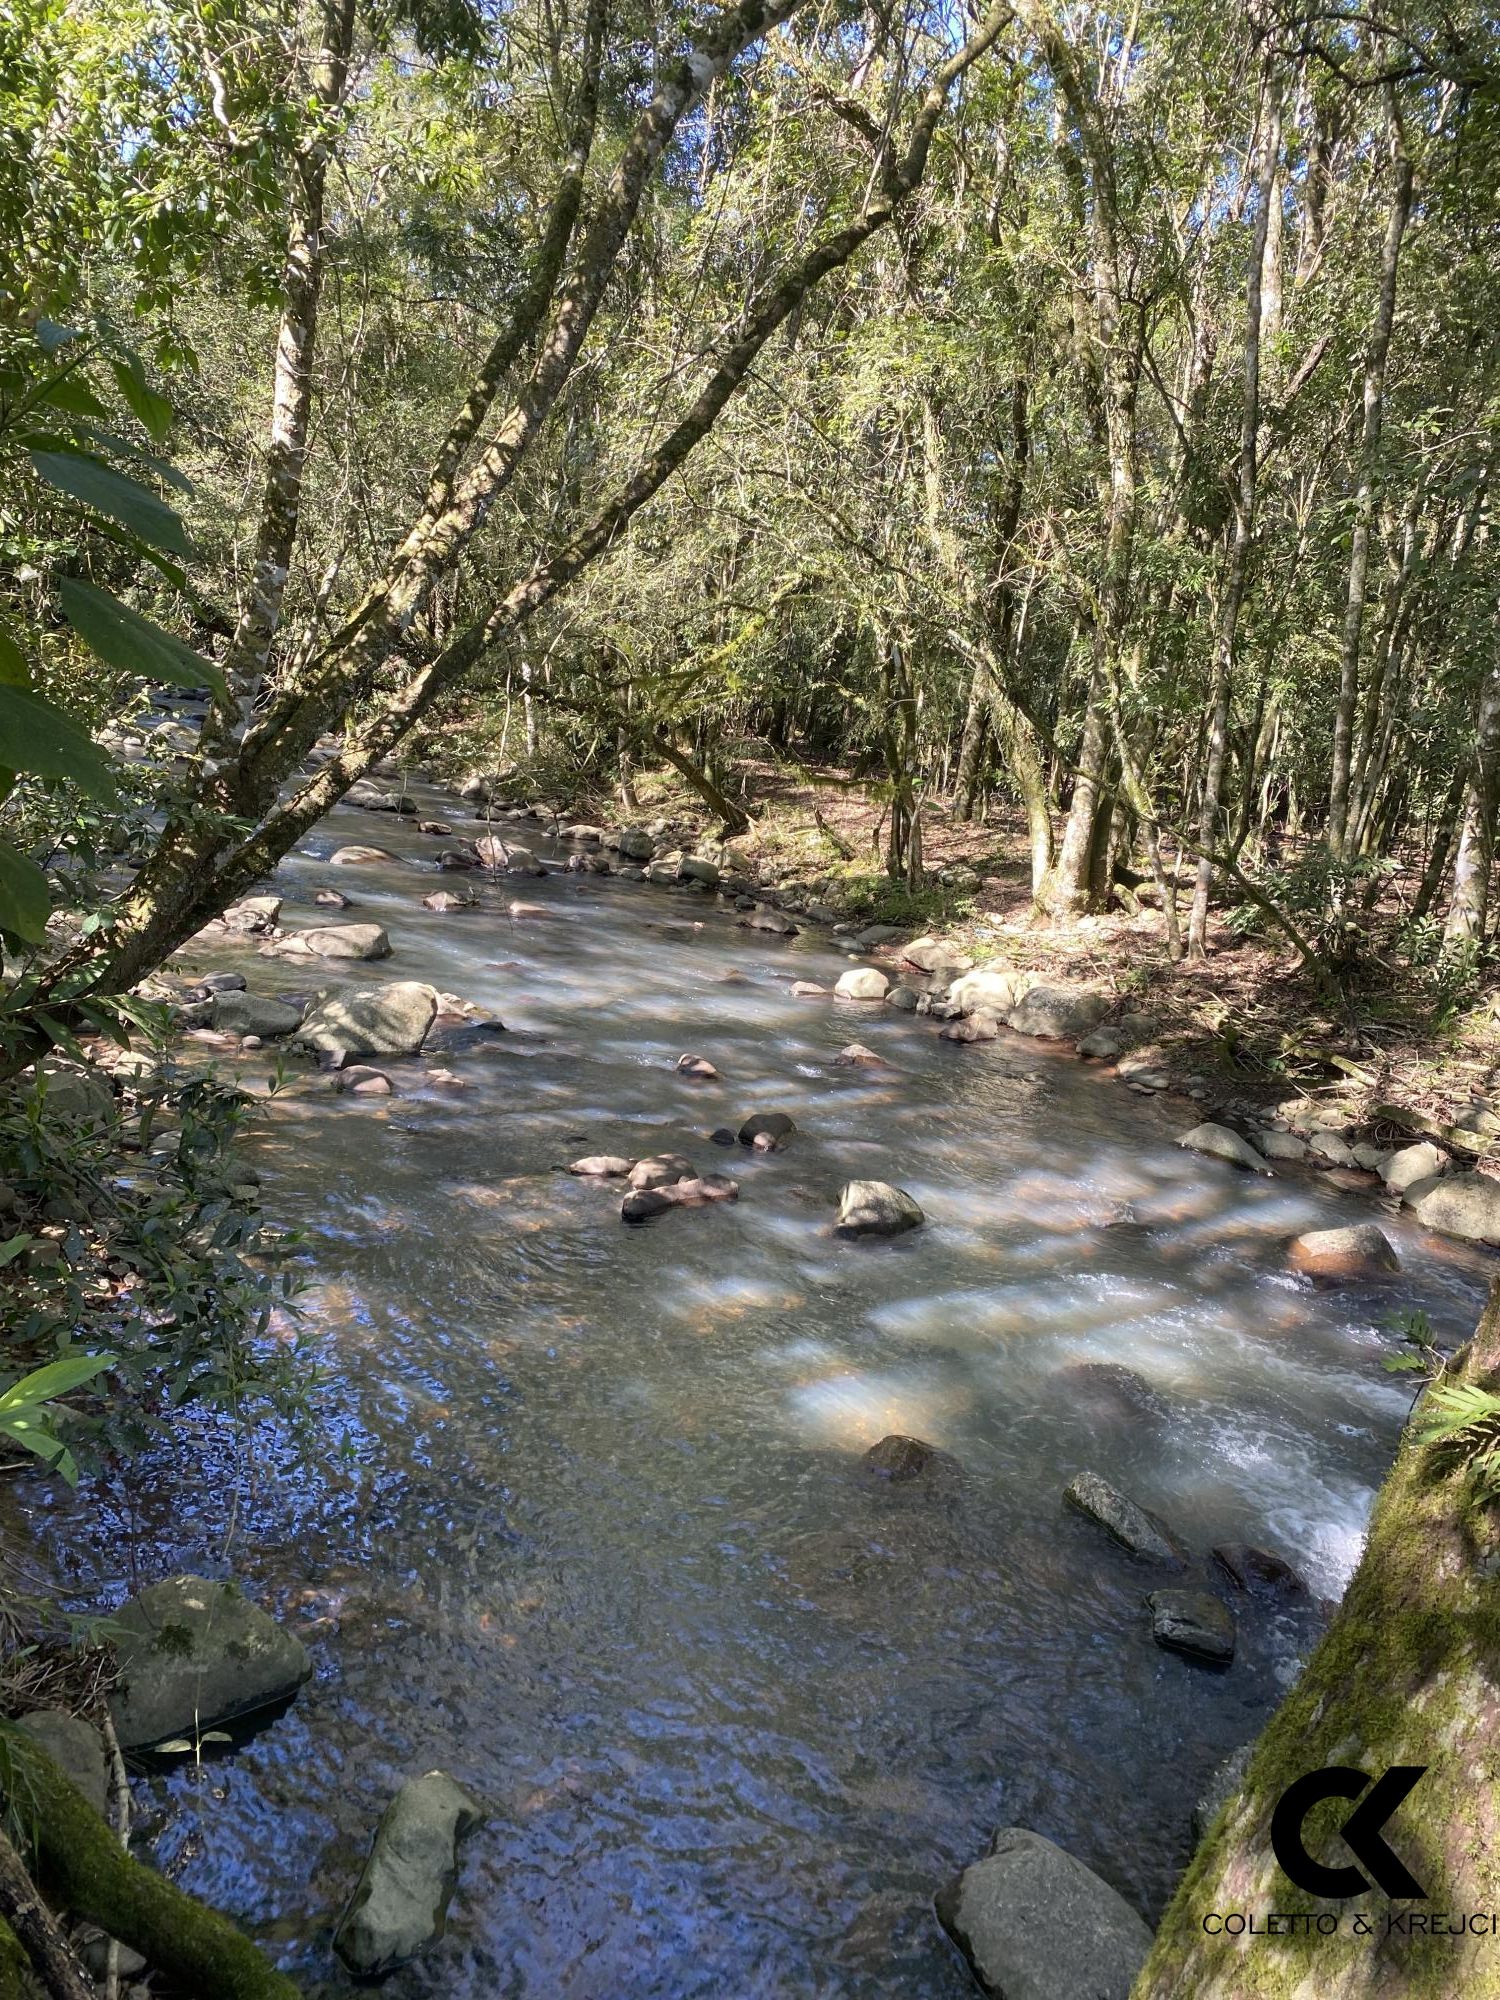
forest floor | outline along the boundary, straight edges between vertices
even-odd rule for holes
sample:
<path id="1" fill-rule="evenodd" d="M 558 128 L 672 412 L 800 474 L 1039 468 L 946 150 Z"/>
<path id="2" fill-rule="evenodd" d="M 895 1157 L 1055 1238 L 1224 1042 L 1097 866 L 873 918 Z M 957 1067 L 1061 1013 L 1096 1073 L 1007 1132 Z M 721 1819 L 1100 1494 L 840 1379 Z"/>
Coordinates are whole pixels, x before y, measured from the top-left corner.
<path id="1" fill-rule="evenodd" d="M 937 935 L 974 955 L 1109 989 L 1145 1034 L 1141 1047 L 1180 1084 L 1204 1086 L 1215 1105 L 1256 1114 L 1290 1098 L 1315 1098 L 1347 1111 L 1350 1126 L 1379 1127 L 1375 1106 L 1396 1103 L 1446 1126 L 1500 1090 L 1500 973 L 1493 965 L 1459 983 L 1392 950 L 1402 913 L 1390 896 L 1367 917 L 1355 967 L 1332 995 L 1318 991 L 1284 939 L 1222 903 L 1211 912 L 1208 960 L 1194 965 L 1169 963 L 1160 909 L 1118 907 L 1062 923 L 1034 913 L 1024 819 L 1014 807 L 993 810 L 984 822 L 964 822 L 936 799 L 923 808 L 924 887 L 914 894 L 888 880 L 883 865 L 884 807 L 876 792 L 839 768 L 804 771 L 768 762 L 737 763 L 753 827 L 732 843 L 740 871 L 868 921 L 900 924 L 908 937 Z M 638 817 L 665 817 L 711 836 L 717 829 L 700 801 L 671 770 L 637 776 Z M 1191 863 L 1182 861 L 1179 900 L 1184 928 L 1192 887 Z M 597 810 L 618 820 L 619 800 L 600 800 Z M 1400 1144 L 1404 1134 L 1387 1123 L 1386 1139 Z"/>

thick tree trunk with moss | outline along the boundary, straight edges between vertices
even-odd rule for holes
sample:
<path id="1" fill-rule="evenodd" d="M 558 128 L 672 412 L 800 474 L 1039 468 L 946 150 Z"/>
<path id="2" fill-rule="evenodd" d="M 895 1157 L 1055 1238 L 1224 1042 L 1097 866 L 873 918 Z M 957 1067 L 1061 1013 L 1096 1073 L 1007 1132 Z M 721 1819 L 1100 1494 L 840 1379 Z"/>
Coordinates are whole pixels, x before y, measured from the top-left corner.
<path id="1" fill-rule="evenodd" d="M 129 1857 L 103 1819 L 44 1751 L 29 1741 L 8 1742 L 15 1814 L 36 1854 L 38 1871 L 49 1896 L 137 1951 L 178 1990 L 199 2000 L 298 2000 L 298 1991 L 229 1920 L 195 1900 L 161 1875 Z"/>
<path id="2" fill-rule="evenodd" d="M 1376 1503 L 1363 1559 L 1329 1630 L 1254 1748 L 1243 1783 L 1210 1828 L 1162 1921 L 1154 1949 L 1132 1992 L 1138 2000 L 1435 2000 L 1448 1995 L 1487 2000 L 1500 1996 L 1500 1940 L 1488 1935 L 1434 1935 L 1413 1926 L 1496 1911 L 1500 1890 L 1500 1509 L 1479 1503 L 1464 1475 L 1409 1433 Z M 1272 1812 L 1288 1785 L 1304 1774 L 1342 1764 L 1379 1776 L 1392 1766 L 1423 1766 L 1426 1772 L 1384 1827 L 1383 1837 L 1427 1893 L 1426 1901 L 1391 1901 L 1375 1891 L 1346 1901 L 1320 1899 L 1291 1884 L 1274 1859 L 1269 1838 Z M 1500 1284 L 1498 1279 L 1474 1338 L 1443 1377 L 1500 1391 Z M 1341 1868 L 1355 1860 L 1337 1833 L 1354 1807 L 1344 1798 L 1313 1807 L 1302 1834 L 1312 1858 Z M 1232 1912 L 1266 1921 L 1270 1914 L 1339 1918 L 1335 1934 L 1227 1935 L 1214 1921 Z"/>

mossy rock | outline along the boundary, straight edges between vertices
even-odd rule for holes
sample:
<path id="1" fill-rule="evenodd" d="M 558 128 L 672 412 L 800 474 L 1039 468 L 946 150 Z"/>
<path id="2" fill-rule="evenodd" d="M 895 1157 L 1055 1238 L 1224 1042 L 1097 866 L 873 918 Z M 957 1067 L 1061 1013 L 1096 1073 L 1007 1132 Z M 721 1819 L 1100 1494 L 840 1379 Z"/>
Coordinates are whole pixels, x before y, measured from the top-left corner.
<path id="1" fill-rule="evenodd" d="M 112 1625 L 122 1680 L 110 1704 L 121 1747 L 136 1750 L 194 1736 L 221 1723 L 253 1713 L 290 1697 L 312 1672 L 307 1648 L 243 1595 L 237 1582 L 182 1575 L 151 1586 L 116 1612 Z"/>

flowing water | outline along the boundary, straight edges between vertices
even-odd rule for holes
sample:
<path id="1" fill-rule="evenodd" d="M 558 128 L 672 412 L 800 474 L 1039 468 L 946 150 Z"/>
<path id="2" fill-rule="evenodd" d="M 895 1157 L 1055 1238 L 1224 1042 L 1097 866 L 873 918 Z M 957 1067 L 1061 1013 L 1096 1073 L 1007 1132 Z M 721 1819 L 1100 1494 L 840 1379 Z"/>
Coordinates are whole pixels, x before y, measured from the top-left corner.
<path id="1" fill-rule="evenodd" d="M 930 1914 L 932 1891 L 1012 1821 L 1061 1841 L 1154 1919 L 1189 1853 L 1191 1803 L 1211 1766 L 1257 1730 L 1318 1631 L 1316 1619 L 1239 1604 L 1239 1657 L 1221 1674 L 1156 1649 L 1142 1597 L 1158 1580 L 1059 1503 L 1068 1478 L 1091 1466 L 1173 1521 L 1198 1552 L 1233 1538 L 1283 1552 L 1327 1598 L 1346 1583 L 1410 1396 L 1381 1366 L 1394 1308 L 1422 1306 L 1449 1340 L 1471 1328 L 1485 1283 L 1482 1260 L 1382 1217 L 1406 1265 L 1399 1286 L 1318 1291 L 1284 1269 L 1289 1234 L 1370 1215 L 1369 1201 L 1297 1171 L 1263 1182 L 1173 1146 L 1180 1120 L 1048 1046 L 1015 1038 L 964 1049 L 888 1009 L 790 997 L 793 978 L 834 979 L 844 962 L 826 940 L 784 942 L 740 929 L 708 899 L 586 876 L 481 885 L 479 909 L 441 916 L 419 907 L 437 840 L 345 807 L 279 873 L 290 923 L 313 922 L 312 887 L 334 880 L 391 933 L 396 956 L 349 977 L 430 979 L 501 1017 L 510 1032 L 443 1059 L 462 1085 L 433 1080 L 429 1059 L 394 1065 L 394 1098 L 338 1097 L 315 1075 L 275 1102 L 252 1141 L 271 1221 L 305 1230 L 325 1455 L 309 1469 L 281 1446 L 238 1500 L 230 1563 L 310 1640 L 318 1672 L 287 1714 L 223 1755 L 146 1781 L 144 1838 L 182 1882 L 248 1923 L 310 1992 L 346 1992 L 328 1937 L 385 1802 L 403 1777 L 442 1764 L 484 1800 L 445 1942 L 387 1984 L 392 1997 L 873 1996 L 954 2000 L 970 1988 Z M 222 1459 L 192 1478 L 137 1471 L 76 1559 L 76 1600 L 93 1605 L 170 1568 L 211 1565 L 227 1512 Z M 578 1154 L 668 1149 L 742 1180 L 741 1200 L 626 1228 L 618 1191 L 555 1171 Z M 866 1486 L 858 1455 L 887 1431 L 920 1434 L 962 1461 L 963 1488 L 950 1505 Z M 846 1245 L 827 1233 L 838 1185 L 851 1176 L 892 1179 L 920 1199 L 928 1226 L 900 1242 Z M 773 1157 L 721 1153 L 707 1132 L 770 1107 L 792 1112 L 800 1136 Z M 212 955 L 267 992 L 313 983 L 304 967 L 228 943 Z M 390 865 L 328 870 L 326 855 L 351 838 L 394 849 Z M 839 1068 L 832 1059 L 855 1037 L 888 1058 L 889 1070 Z M 722 1081 L 694 1084 L 672 1070 L 683 1050 L 710 1057 Z M 510 919 L 513 895 L 547 914 Z"/>

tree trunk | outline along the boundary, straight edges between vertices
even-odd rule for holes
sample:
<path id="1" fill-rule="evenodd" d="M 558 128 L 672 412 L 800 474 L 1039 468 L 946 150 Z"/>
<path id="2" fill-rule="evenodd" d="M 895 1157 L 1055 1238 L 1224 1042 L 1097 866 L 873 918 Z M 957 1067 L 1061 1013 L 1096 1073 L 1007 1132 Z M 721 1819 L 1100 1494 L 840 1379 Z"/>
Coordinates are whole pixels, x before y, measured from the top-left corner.
<path id="1" fill-rule="evenodd" d="M 1335 714 L 1330 776 L 1329 847 L 1336 860 L 1345 858 L 1354 727 L 1359 693 L 1359 671 L 1383 417 L 1386 371 L 1396 305 L 1400 252 L 1412 204 L 1413 168 L 1403 140 L 1393 94 L 1389 100 L 1393 183 L 1384 240 L 1375 313 L 1366 357 L 1363 398 L 1363 423 L 1341 649 L 1339 690 Z"/>
<path id="2" fill-rule="evenodd" d="M 49 1888 L 70 1910 L 136 1950 L 174 1987 L 197 2000 L 299 2000 L 298 1991 L 230 1921 L 193 1899 L 157 1872 L 135 1861 L 119 1846 L 110 1828 L 44 1750 L 11 1731 L 6 1746 L 16 1774 L 14 1806 L 30 1836 Z"/>
<path id="3" fill-rule="evenodd" d="M 1244 1780 L 1203 1840 L 1159 1927 L 1155 1945 L 1131 1993 L 1136 2000 L 1430 2000 L 1439 1994 L 1486 2000 L 1500 1996 L 1500 1955 L 1491 1936 L 1413 1933 L 1412 1918 L 1448 1912 L 1449 1920 L 1494 1909 L 1500 1813 L 1496 1744 L 1500 1702 L 1500 1601 L 1492 1578 L 1500 1561 L 1500 1516 L 1477 1500 L 1462 1471 L 1448 1468 L 1408 1432 L 1375 1505 L 1363 1558 L 1334 1620 L 1290 1693 L 1256 1742 Z M 1425 1891 L 1424 1901 L 1390 1900 L 1374 1891 L 1334 1902 L 1293 1885 L 1277 1867 L 1269 1841 L 1271 1815 L 1289 1783 L 1326 1767 L 1350 1765 L 1377 1777 L 1393 1766 L 1423 1767 L 1423 1774 L 1384 1830 L 1390 1846 Z M 1500 1390 L 1500 1280 L 1495 1281 L 1475 1338 L 1449 1365 L 1444 1379 Z M 1337 1832 L 1352 1809 L 1345 1798 L 1312 1809 L 1303 1840 L 1315 1860 L 1342 1867 L 1354 1859 Z M 1260 1920 L 1261 1935 L 1227 1935 L 1218 1919 L 1231 1912 Z M 1286 1935 L 1266 1935 L 1264 1925 L 1270 1913 L 1313 1920 L 1310 1936 L 1288 1922 Z M 1335 1934 L 1317 1934 L 1319 1916 L 1339 1920 Z"/>
<path id="4" fill-rule="evenodd" d="M 1445 938 L 1453 942 L 1479 942 L 1485 935 L 1495 838 L 1497 781 L 1500 777 L 1500 658 L 1487 675 L 1480 697 L 1476 735 L 1476 747 L 1454 867 L 1452 896 L 1445 926 Z"/>
<path id="5" fill-rule="evenodd" d="M 1258 203 L 1247 276 L 1240 447 L 1231 539 L 1221 590 L 1215 637 L 1212 696 L 1199 828 L 1200 848 L 1210 851 L 1215 846 L 1225 764 L 1240 612 L 1245 592 L 1257 494 L 1262 308 L 1270 215 L 1280 151 L 1280 113 L 1268 64 L 1262 80 L 1268 115 L 1258 179 Z M 1202 960 L 1206 954 L 1207 915 L 1214 867 L 1205 852 L 1198 862 L 1186 950 L 1190 960 Z"/>

